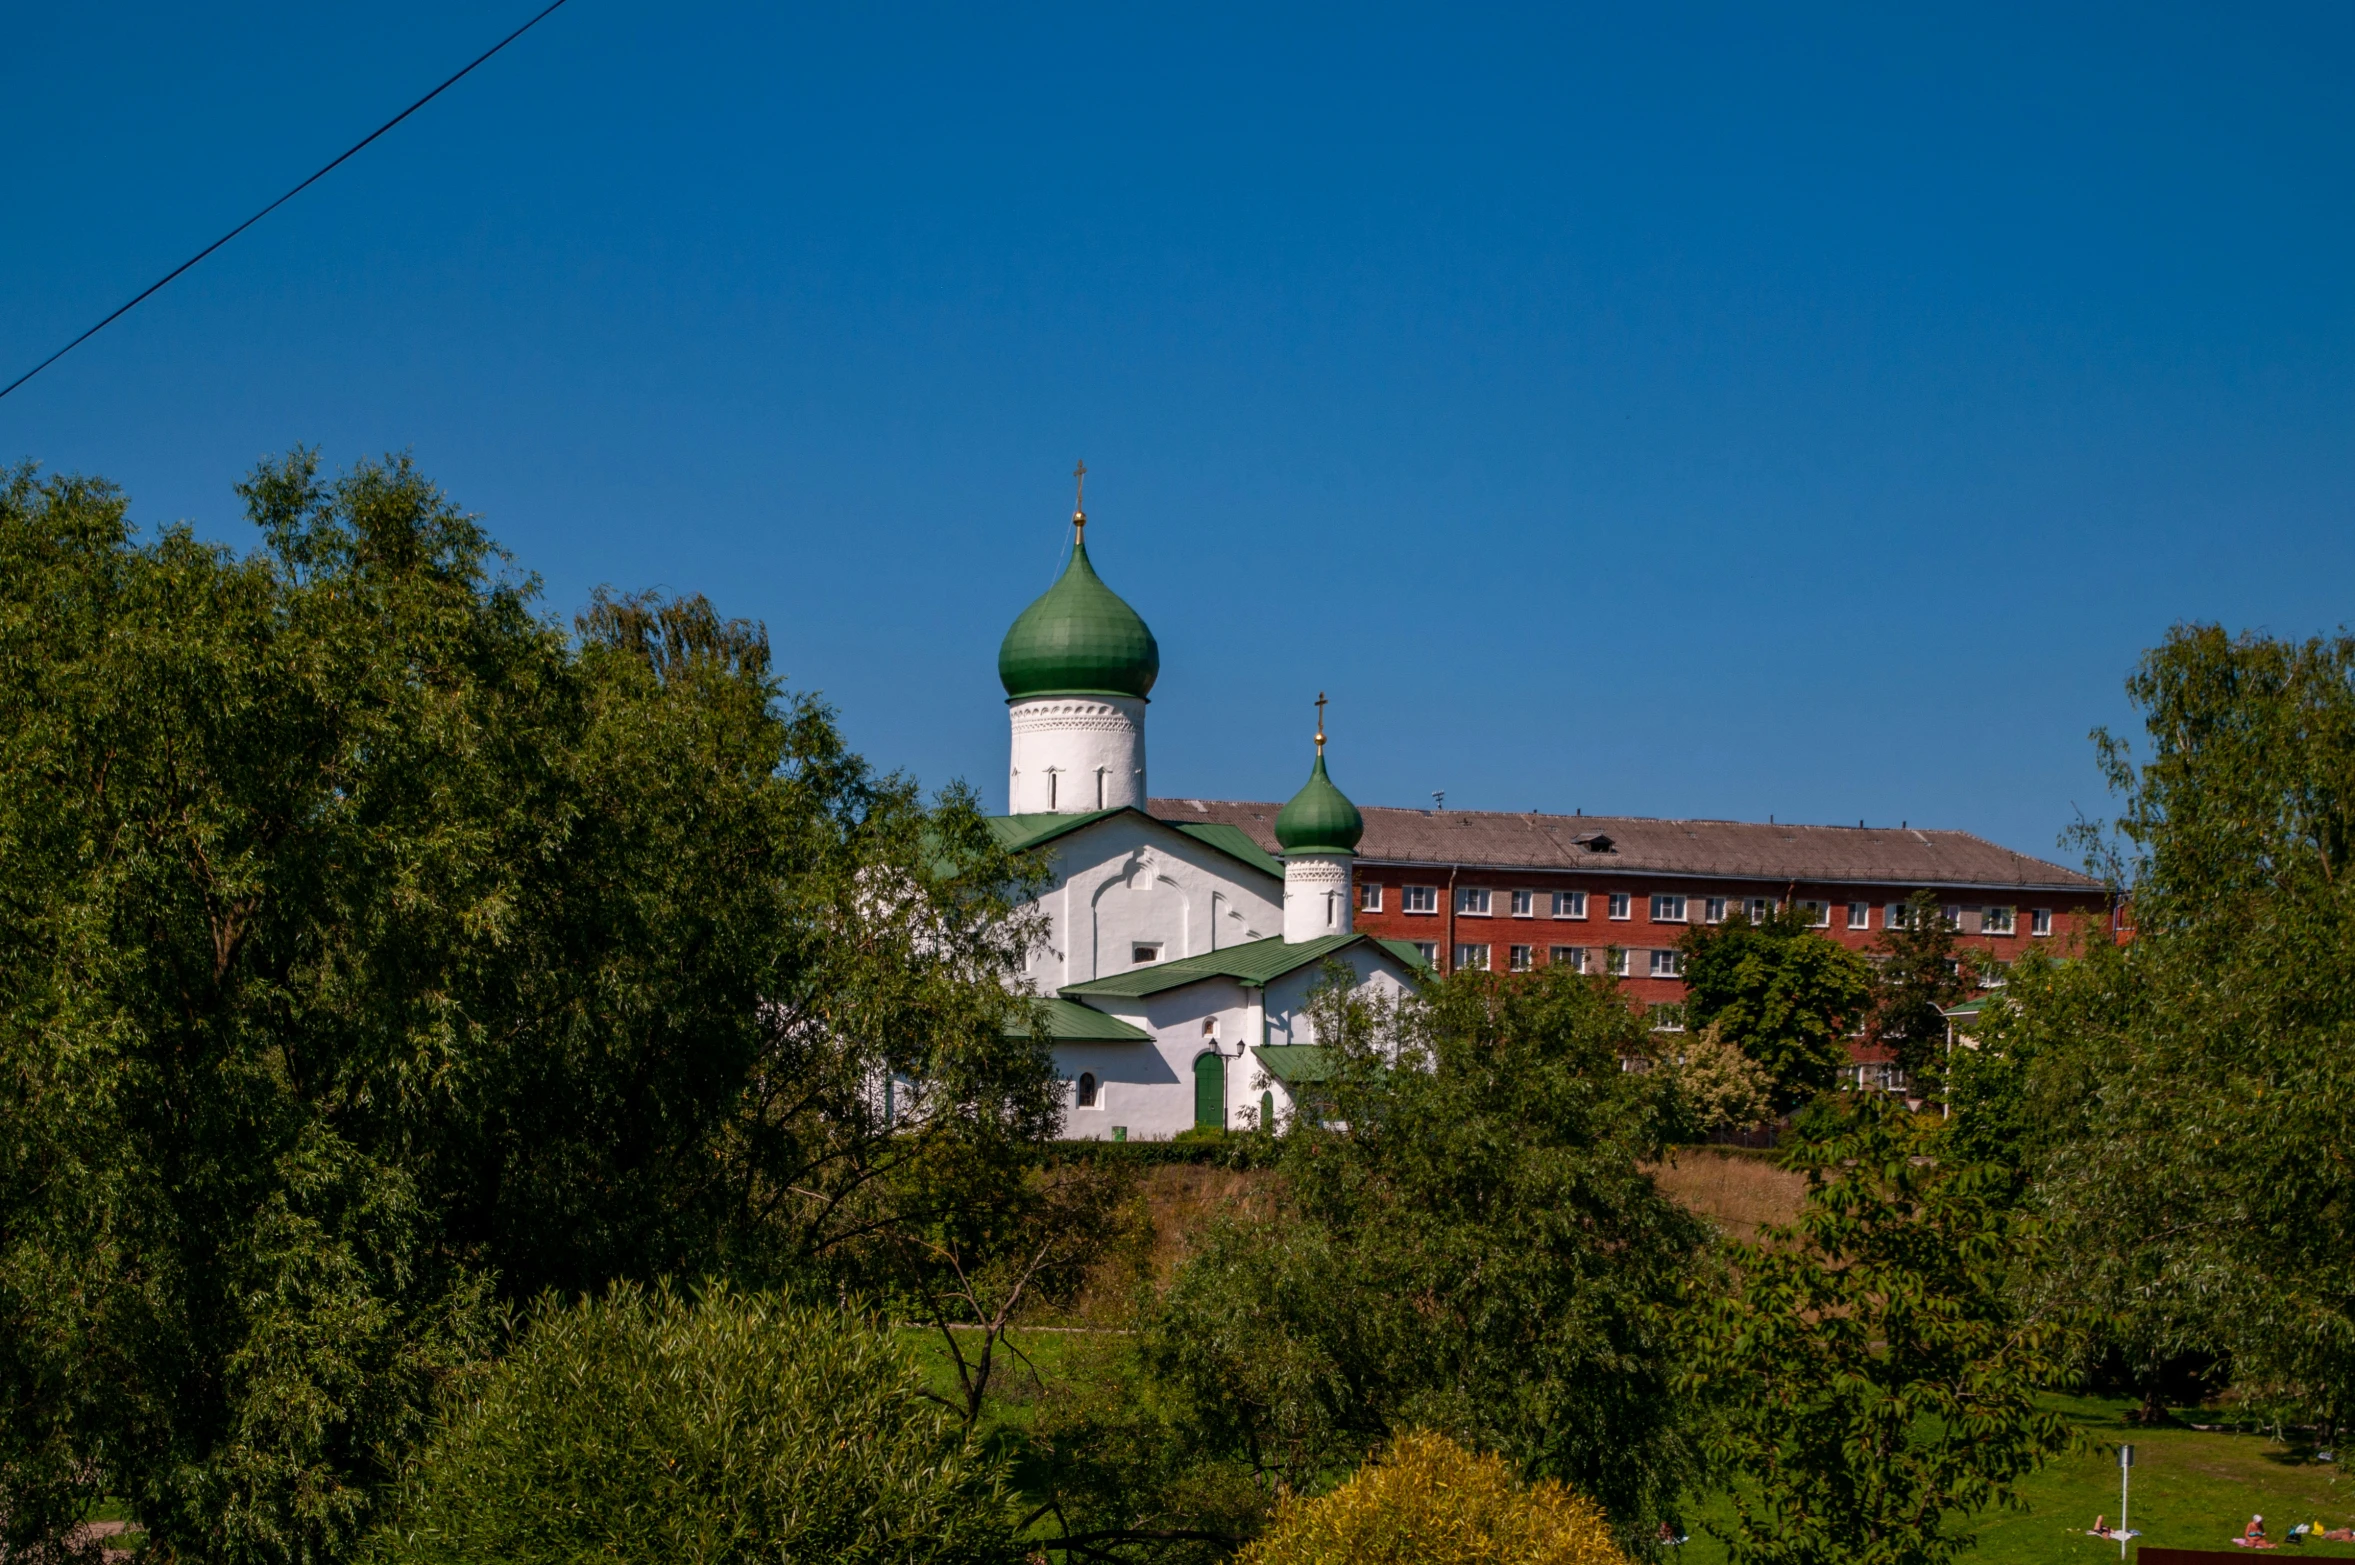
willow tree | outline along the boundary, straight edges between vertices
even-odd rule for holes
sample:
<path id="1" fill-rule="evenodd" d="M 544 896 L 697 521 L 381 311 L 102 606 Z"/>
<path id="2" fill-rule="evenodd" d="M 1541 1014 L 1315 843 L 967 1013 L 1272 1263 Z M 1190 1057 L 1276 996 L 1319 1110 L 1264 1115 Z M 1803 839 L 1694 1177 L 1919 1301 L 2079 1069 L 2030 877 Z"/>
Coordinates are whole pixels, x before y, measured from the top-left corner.
<path id="1" fill-rule="evenodd" d="M 13 472 L 0 483 L 0 1124 L 0 1553 L 52 1547 L 100 1490 L 124 1497 L 155 1540 L 189 1560 L 334 1560 L 353 1546 L 391 1469 L 419 1437 L 436 1385 L 496 1345 L 505 1301 L 664 1274 L 839 1278 L 877 1233 L 957 1200 L 936 1176 L 985 1177 L 1056 1120 L 1050 1063 L 1011 1023 L 1024 867 L 994 853 L 969 797 L 926 808 L 905 779 L 878 776 L 845 748 L 825 708 L 782 687 L 761 629 L 688 601 L 602 597 L 573 629 L 549 619 L 484 531 L 399 458 L 326 480 L 303 453 L 260 469 L 240 488 L 262 546 L 240 555 L 175 528 L 142 537 L 105 483 Z"/>

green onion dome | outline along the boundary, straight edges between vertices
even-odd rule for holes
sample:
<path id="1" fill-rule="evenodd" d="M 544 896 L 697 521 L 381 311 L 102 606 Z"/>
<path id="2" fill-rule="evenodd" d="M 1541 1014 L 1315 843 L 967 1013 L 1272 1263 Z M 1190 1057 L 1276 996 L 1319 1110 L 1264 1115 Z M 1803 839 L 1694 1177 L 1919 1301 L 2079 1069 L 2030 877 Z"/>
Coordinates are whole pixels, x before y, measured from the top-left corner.
<path id="1" fill-rule="evenodd" d="M 1085 549 L 1082 530 L 1062 577 L 1018 617 L 1002 642 L 998 660 L 1000 679 L 1010 699 L 1049 695 L 1088 694 L 1146 698 L 1157 677 L 1159 661 L 1156 641 L 1139 615 L 1096 576 Z"/>
<path id="2" fill-rule="evenodd" d="M 1321 746 L 1310 776 L 1303 788 L 1280 810 L 1275 823 L 1276 840 L 1287 854 L 1310 853 L 1353 854 L 1365 830 L 1360 812 L 1328 778 Z"/>

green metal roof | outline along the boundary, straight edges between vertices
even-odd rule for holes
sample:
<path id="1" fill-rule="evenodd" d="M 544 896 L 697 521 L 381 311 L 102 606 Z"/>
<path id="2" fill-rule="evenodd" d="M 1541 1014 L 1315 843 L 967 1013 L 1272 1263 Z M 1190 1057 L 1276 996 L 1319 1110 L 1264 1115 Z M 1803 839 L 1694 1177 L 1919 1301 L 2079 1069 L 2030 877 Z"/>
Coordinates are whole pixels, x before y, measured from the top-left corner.
<path id="1" fill-rule="evenodd" d="M 1279 812 L 1273 828 L 1278 841 L 1287 853 L 1353 854 L 1365 831 L 1362 815 L 1331 781 L 1326 771 L 1320 728 L 1318 752 L 1310 776 L 1302 788 Z"/>
<path id="2" fill-rule="evenodd" d="M 1122 813 L 1126 806 L 1079 814 L 1034 813 L 987 818 L 986 825 L 1006 850 L 1018 852 L 1035 847 L 1088 824 Z"/>
<path id="3" fill-rule="evenodd" d="M 1083 534 L 1075 541 L 1067 567 L 1056 583 L 1019 615 L 1002 642 L 997 666 L 1009 699 L 1052 694 L 1108 694 L 1146 698 L 1158 675 L 1158 648 L 1152 634 L 1139 615 L 1098 578 L 1087 556 Z"/>
<path id="4" fill-rule="evenodd" d="M 1268 854 L 1238 827 L 1219 823 L 1196 823 L 1158 820 L 1131 806 L 1079 814 L 1030 814 L 989 817 L 986 824 L 999 843 L 1010 851 L 1024 851 L 1044 844 L 1087 825 L 1125 813 L 1133 813 L 1173 829 L 1260 872 L 1280 880 L 1283 872 L 1281 862 Z"/>
<path id="5" fill-rule="evenodd" d="M 1230 978 L 1249 986 L 1260 986 L 1359 942 L 1388 946 L 1355 934 L 1330 936 L 1302 943 L 1289 943 L 1273 937 L 1063 987 L 1059 992 L 1065 996 L 1144 997 L 1212 978 Z"/>
<path id="6" fill-rule="evenodd" d="M 1052 996 L 1044 1002 L 1048 1039 L 1059 1042 L 1128 1042 L 1151 1041 L 1151 1034 L 1136 1026 L 1077 1002 Z M 1007 1031 L 1014 1036 L 1029 1036 L 1027 1026 L 1013 1025 Z"/>
<path id="7" fill-rule="evenodd" d="M 1322 1047 L 1315 1045 L 1272 1045 L 1256 1047 L 1253 1052 L 1269 1074 L 1289 1086 L 1328 1080 L 1335 1074 L 1334 1066 Z"/>
<path id="8" fill-rule="evenodd" d="M 1432 970 L 1429 962 L 1413 942 L 1394 939 L 1378 939 L 1377 942 L 1414 970 L 1427 972 Z"/>
<path id="9" fill-rule="evenodd" d="M 1266 852 L 1239 827 L 1223 823 L 1165 821 L 1177 830 L 1278 879 L 1284 875 L 1281 860 Z"/>

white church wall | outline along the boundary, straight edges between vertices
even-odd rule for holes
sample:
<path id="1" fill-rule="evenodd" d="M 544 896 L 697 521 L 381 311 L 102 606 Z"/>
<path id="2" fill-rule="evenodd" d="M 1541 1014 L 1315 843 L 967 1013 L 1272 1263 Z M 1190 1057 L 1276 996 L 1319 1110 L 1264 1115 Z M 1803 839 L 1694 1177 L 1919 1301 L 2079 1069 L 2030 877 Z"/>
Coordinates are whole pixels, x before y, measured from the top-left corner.
<path id="1" fill-rule="evenodd" d="M 1076 814 L 1126 806 L 1143 807 L 1147 797 L 1143 699 L 1111 696 L 1045 696 L 1009 701 L 1010 732 L 1009 814 L 1063 813 Z"/>
<path id="2" fill-rule="evenodd" d="M 1159 962 L 1221 949 L 1278 933 L 1282 920 L 1281 886 L 1175 830 L 1134 815 L 1122 815 L 1081 829 L 1054 843 L 1053 879 L 1039 901 L 1050 923 L 1044 945 L 1034 953 L 1028 976 L 1044 992 L 1145 966 L 1134 958 L 1139 944 L 1157 948 Z"/>
<path id="3" fill-rule="evenodd" d="M 1065 1081 L 1066 1136 L 1108 1140 L 1117 1125 L 1130 1140 L 1165 1140 L 1194 1127 L 1194 1066 L 1197 1059 L 1214 1049 L 1225 1058 L 1230 1104 L 1237 1075 L 1251 1074 L 1249 1058 L 1236 1058 L 1246 1043 L 1255 1011 L 1243 986 L 1230 980 L 1212 979 L 1137 1000 L 1099 1001 L 1097 1007 L 1153 1034 L 1151 1043 L 1059 1043 L 1054 1050 L 1056 1068 Z M 1078 1109 L 1076 1085 L 1082 1072 L 1092 1072 L 1098 1079 L 1099 1108 Z M 1229 1124 L 1239 1124 L 1230 1111 Z"/>
<path id="4" fill-rule="evenodd" d="M 1299 943 L 1353 932 L 1352 859 L 1349 855 L 1296 854 L 1286 856 L 1282 931 L 1285 941 Z"/>

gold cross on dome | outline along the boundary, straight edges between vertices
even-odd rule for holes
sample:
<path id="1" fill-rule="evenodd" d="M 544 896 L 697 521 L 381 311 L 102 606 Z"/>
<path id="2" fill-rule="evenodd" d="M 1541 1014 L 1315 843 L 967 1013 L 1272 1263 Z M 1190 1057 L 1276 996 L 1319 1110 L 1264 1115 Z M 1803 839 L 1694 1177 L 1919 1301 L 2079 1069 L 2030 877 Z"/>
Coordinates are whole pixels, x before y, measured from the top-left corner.
<path id="1" fill-rule="evenodd" d="M 1075 504 L 1074 525 L 1083 530 L 1087 520 L 1084 513 L 1084 481 L 1086 470 L 1084 460 L 1080 460 L 1074 470 L 1075 486 Z"/>
<path id="2" fill-rule="evenodd" d="M 1317 728 L 1315 738 L 1317 753 L 1321 759 L 1326 740 L 1324 729 L 1324 709 L 1327 704 L 1327 697 L 1321 690 L 1315 704 L 1318 710 Z"/>

